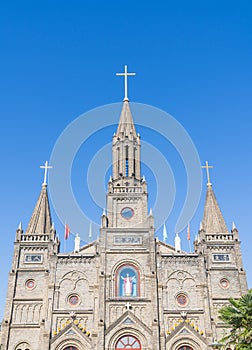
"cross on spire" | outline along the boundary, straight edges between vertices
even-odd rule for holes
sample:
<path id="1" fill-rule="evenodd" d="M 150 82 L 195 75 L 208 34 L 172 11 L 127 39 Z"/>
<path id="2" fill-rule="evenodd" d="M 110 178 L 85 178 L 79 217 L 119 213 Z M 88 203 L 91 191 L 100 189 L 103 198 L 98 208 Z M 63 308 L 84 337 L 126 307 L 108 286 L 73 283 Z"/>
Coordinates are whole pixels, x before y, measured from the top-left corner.
<path id="1" fill-rule="evenodd" d="M 128 76 L 134 76 L 137 74 L 135 73 L 128 73 L 127 69 L 127 65 L 125 65 L 124 69 L 124 73 L 116 73 L 116 76 L 124 76 L 124 82 L 125 94 L 124 101 L 129 101 L 128 96 L 128 81 L 127 83 Z"/>
<path id="2" fill-rule="evenodd" d="M 40 166 L 40 168 L 45 169 L 44 172 L 44 181 L 42 185 L 47 185 L 47 179 L 48 169 L 52 168 L 53 167 L 48 165 L 48 161 L 46 161 L 44 166 Z"/>
<path id="3" fill-rule="evenodd" d="M 213 166 L 210 166 L 207 160 L 205 164 L 205 166 L 201 166 L 201 167 L 206 169 L 207 177 L 207 181 L 208 179 L 207 185 L 211 185 L 210 178 L 210 174 L 209 169 L 213 168 Z"/>

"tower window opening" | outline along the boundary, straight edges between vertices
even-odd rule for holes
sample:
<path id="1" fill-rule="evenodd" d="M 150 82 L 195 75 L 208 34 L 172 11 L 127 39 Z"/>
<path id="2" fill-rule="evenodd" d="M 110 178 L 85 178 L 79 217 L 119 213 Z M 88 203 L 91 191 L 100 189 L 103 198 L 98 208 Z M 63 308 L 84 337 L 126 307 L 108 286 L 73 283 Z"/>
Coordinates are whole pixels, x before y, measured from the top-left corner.
<path id="1" fill-rule="evenodd" d="M 126 155 L 125 159 L 126 157 L 125 162 L 125 176 L 128 177 L 129 175 L 129 168 L 128 153 L 128 148 L 130 147 L 126 146 L 125 149 L 125 154 L 126 152 L 125 157 Z"/>
<path id="2" fill-rule="evenodd" d="M 120 150 L 121 149 L 117 148 L 117 173 L 119 177 L 120 171 Z"/>
<path id="3" fill-rule="evenodd" d="M 128 177 L 128 159 L 126 159 L 125 168 L 126 177 Z"/>
<path id="4" fill-rule="evenodd" d="M 133 173 L 135 177 L 136 171 L 136 148 L 134 148 L 133 164 Z"/>

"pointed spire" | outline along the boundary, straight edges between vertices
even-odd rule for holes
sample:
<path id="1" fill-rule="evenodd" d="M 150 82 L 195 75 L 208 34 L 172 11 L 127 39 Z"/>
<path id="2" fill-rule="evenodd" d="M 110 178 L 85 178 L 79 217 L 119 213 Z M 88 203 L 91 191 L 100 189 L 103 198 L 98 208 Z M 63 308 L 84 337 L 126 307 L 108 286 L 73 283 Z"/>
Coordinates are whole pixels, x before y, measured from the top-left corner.
<path id="1" fill-rule="evenodd" d="M 166 242 L 168 237 L 167 230 L 166 231 L 166 226 L 164 223 L 163 228 L 163 241 Z"/>
<path id="2" fill-rule="evenodd" d="M 150 209 L 149 214 L 149 216 L 153 216 L 153 212 L 151 207 Z"/>
<path id="3" fill-rule="evenodd" d="M 42 234 L 46 233 L 50 233 L 50 230 L 52 225 L 50 209 L 47 191 L 47 186 L 43 183 L 42 188 L 39 197 L 35 206 L 34 210 L 27 228 L 26 233 Z"/>
<path id="4" fill-rule="evenodd" d="M 180 252 L 181 250 L 181 240 L 178 234 L 179 233 L 176 233 L 175 240 L 175 250 L 176 252 Z"/>
<path id="5" fill-rule="evenodd" d="M 22 225 L 21 220 L 17 230 L 22 231 Z"/>
<path id="6" fill-rule="evenodd" d="M 134 137 L 138 137 L 137 136 L 132 115 L 129 104 L 128 100 L 124 101 L 122 109 L 118 126 L 117 130 L 116 135 L 118 138 L 123 132 L 124 136 L 129 136 L 131 133 Z"/>
<path id="7" fill-rule="evenodd" d="M 228 229 L 220 209 L 213 191 L 212 186 L 209 182 L 207 185 L 207 191 L 204 210 L 204 214 L 202 223 L 202 227 L 206 233 L 228 233 Z"/>

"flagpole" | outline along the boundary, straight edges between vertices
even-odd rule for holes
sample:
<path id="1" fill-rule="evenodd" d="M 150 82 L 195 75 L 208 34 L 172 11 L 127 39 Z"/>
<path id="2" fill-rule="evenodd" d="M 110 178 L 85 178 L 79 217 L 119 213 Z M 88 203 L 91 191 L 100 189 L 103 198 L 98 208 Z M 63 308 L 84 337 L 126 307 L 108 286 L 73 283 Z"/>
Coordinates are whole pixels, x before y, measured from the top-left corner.
<path id="1" fill-rule="evenodd" d="M 189 240 L 189 251 L 191 254 L 191 240 Z"/>
<path id="2" fill-rule="evenodd" d="M 187 228 L 187 238 L 189 242 L 188 241 L 189 247 L 189 251 L 191 254 L 191 242 L 190 238 L 191 240 L 190 227 L 190 223 L 189 221 Z"/>
<path id="3" fill-rule="evenodd" d="M 65 222 L 64 231 L 64 253 L 66 253 L 66 239 L 65 234 L 66 228 L 66 224 Z"/>

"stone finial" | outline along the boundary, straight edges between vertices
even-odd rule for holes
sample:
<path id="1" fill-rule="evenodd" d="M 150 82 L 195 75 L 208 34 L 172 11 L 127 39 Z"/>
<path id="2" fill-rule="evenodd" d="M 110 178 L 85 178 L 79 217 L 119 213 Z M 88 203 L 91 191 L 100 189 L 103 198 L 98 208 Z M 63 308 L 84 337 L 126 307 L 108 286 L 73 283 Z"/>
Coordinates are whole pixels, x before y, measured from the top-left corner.
<path id="1" fill-rule="evenodd" d="M 72 311 L 68 313 L 70 314 L 69 315 L 73 322 L 76 318 L 76 313 Z"/>
<path id="2" fill-rule="evenodd" d="M 183 320 L 187 319 L 187 312 L 183 311 L 180 313 L 182 319 L 185 319 Z"/>
<path id="3" fill-rule="evenodd" d="M 232 225 L 232 230 L 230 231 L 235 231 L 236 230 L 237 232 L 237 228 L 233 220 Z"/>
<path id="4" fill-rule="evenodd" d="M 74 241 L 75 245 L 74 250 L 77 254 L 80 250 L 80 238 L 78 233 L 77 233 L 75 238 Z"/>
<path id="5" fill-rule="evenodd" d="M 181 240 L 178 234 L 179 233 L 176 233 L 175 240 L 175 250 L 176 252 L 180 252 L 181 250 Z"/>
<path id="6" fill-rule="evenodd" d="M 168 237 L 167 230 L 166 231 L 166 226 L 164 223 L 163 228 L 163 241 L 166 242 Z"/>

